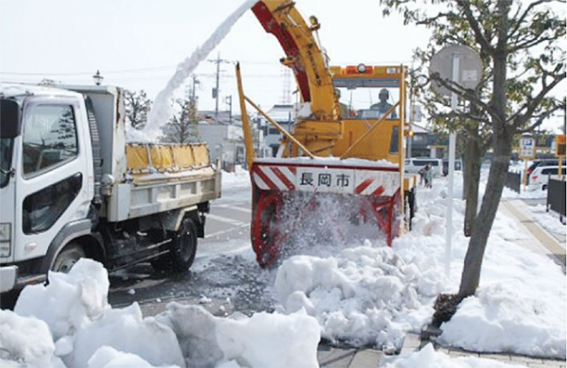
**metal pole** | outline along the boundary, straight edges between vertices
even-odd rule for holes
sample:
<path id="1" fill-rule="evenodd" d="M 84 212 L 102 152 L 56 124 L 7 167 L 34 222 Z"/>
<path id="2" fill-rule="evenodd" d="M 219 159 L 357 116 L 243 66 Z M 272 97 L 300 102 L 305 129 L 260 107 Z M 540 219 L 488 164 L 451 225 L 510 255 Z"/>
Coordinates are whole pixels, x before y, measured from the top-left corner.
<path id="1" fill-rule="evenodd" d="M 448 186 L 447 211 L 446 218 L 446 241 L 445 264 L 445 271 L 448 278 L 450 275 L 451 247 L 453 228 L 452 222 L 453 204 L 454 169 L 455 158 L 456 132 L 451 132 L 449 141 Z M 452 81 L 456 83 L 459 81 L 459 75 L 460 59 L 458 54 L 453 55 Z M 456 111 L 458 106 L 458 97 L 456 93 L 452 91 L 451 96 L 451 107 L 452 111 Z"/>
<path id="2" fill-rule="evenodd" d="M 216 82 L 216 92 L 215 111 L 215 123 L 218 123 L 218 113 L 219 97 L 220 93 L 219 92 L 219 85 L 220 65 L 220 61 L 221 63 L 220 55 L 220 51 L 219 53 L 216 62 L 217 63 Z"/>

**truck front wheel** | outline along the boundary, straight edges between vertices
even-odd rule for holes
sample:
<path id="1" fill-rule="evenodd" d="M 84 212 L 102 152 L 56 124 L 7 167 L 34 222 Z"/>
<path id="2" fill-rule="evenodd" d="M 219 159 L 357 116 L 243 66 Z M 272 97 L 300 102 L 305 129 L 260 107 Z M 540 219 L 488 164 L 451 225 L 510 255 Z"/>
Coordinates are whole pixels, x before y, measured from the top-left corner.
<path id="1" fill-rule="evenodd" d="M 81 258 L 87 257 L 86 256 L 84 249 L 79 245 L 75 243 L 71 243 L 62 250 L 56 257 L 51 268 L 51 271 L 66 273 L 70 271 L 73 265 Z"/>

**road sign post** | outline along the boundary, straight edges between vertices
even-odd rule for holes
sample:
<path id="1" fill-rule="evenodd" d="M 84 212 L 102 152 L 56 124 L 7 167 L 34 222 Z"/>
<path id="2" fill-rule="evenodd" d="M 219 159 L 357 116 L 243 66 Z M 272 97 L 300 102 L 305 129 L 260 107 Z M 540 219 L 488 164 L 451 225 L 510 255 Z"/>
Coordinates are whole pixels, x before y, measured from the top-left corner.
<path id="1" fill-rule="evenodd" d="M 535 141 L 530 135 L 525 135 L 520 138 L 519 144 L 520 148 L 519 158 L 524 160 L 525 165 L 523 178 L 524 190 L 526 190 L 528 177 L 527 174 L 527 160 L 535 158 Z"/>
<path id="2" fill-rule="evenodd" d="M 461 45 L 450 45 L 445 47 L 433 56 L 430 65 L 430 74 L 438 73 L 440 78 L 446 81 L 460 86 L 466 88 L 474 89 L 479 85 L 482 72 L 482 62 L 476 51 L 469 47 Z M 455 158 L 456 132 L 450 132 L 449 149 L 448 186 L 446 234 L 445 272 L 448 277 L 450 274 L 451 246 L 453 228 L 452 223 L 453 201 L 454 172 Z M 432 85 L 439 93 L 451 97 L 451 109 L 456 112 L 458 101 L 458 95 L 434 80 Z"/>

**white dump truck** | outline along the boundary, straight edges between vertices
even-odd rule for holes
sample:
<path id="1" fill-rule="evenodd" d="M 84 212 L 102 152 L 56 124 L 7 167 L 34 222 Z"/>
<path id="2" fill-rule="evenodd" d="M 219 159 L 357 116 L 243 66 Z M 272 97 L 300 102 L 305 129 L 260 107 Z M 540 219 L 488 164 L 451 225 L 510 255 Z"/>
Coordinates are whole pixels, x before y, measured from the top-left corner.
<path id="1" fill-rule="evenodd" d="M 221 175 L 219 166 L 210 162 L 208 147 L 204 144 L 163 144 L 127 143 L 123 90 L 109 86 L 58 86 L 52 87 L 9 84 L 0 84 L 0 292 L 17 289 L 27 284 L 44 281 L 49 270 L 66 272 L 82 256 L 103 262 L 109 270 L 124 268 L 148 260 L 157 270 L 187 271 L 194 260 L 198 237 L 204 237 L 205 215 L 209 210 L 209 201 L 221 196 Z"/>

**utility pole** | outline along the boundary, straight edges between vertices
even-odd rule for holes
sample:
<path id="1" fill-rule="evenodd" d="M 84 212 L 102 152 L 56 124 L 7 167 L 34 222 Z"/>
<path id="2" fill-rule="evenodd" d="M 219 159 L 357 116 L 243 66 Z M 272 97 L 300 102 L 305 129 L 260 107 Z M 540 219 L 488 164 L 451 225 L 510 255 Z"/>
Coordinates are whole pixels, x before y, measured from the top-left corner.
<path id="1" fill-rule="evenodd" d="M 217 65 L 216 78 L 216 86 L 213 90 L 212 97 L 216 99 L 215 108 L 215 122 L 219 123 L 218 122 L 218 114 L 220 90 L 219 90 L 220 68 L 220 64 L 223 63 L 229 63 L 229 61 L 227 60 L 220 59 L 220 52 L 219 52 L 216 60 L 207 60 L 210 62 L 216 63 Z"/>
<path id="2" fill-rule="evenodd" d="M 201 83 L 199 82 L 201 81 L 197 80 L 197 75 L 193 75 L 192 80 L 193 78 L 192 84 L 192 88 L 190 98 L 191 101 L 194 105 L 196 102 L 196 85 Z"/>
<path id="3" fill-rule="evenodd" d="M 229 106 L 229 124 L 232 124 L 232 95 L 230 95 L 225 97 L 225 104 L 226 102 Z"/>

